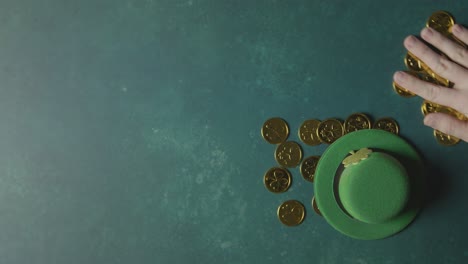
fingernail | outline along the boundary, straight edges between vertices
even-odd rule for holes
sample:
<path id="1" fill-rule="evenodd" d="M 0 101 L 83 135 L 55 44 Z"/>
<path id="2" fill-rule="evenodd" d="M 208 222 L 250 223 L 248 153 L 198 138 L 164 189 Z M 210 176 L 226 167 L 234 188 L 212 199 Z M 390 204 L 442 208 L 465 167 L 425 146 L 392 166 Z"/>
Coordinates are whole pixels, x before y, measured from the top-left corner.
<path id="1" fill-rule="evenodd" d="M 399 71 L 395 73 L 394 76 L 394 80 L 399 81 L 397 82 L 402 82 L 404 81 L 406 76 L 405 75 L 403 72 Z"/>
<path id="2" fill-rule="evenodd" d="M 434 122 L 434 120 L 433 116 L 429 114 L 430 115 L 427 115 L 424 119 L 424 124 L 427 126 L 433 126 Z"/>
<path id="3" fill-rule="evenodd" d="M 433 36 L 433 32 L 431 28 L 424 28 L 422 32 L 421 31 L 421 35 L 422 35 L 427 38 L 429 38 Z"/>
<path id="4" fill-rule="evenodd" d="M 416 40 L 414 36 L 408 36 L 405 41 L 405 44 L 407 48 L 411 48 L 416 42 Z"/>
<path id="5" fill-rule="evenodd" d="M 462 31 L 462 29 L 460 25 L 456 24 L 452 27 L 453 32 L 457 33 L 461 33 Z"/>

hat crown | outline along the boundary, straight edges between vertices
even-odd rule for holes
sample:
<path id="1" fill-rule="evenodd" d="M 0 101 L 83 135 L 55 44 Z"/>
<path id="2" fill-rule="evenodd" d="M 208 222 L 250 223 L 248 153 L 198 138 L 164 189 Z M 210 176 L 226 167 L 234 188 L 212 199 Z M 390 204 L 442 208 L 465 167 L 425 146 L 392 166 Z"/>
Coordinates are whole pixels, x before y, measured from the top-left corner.
<path id="1" fill-rule="evenodd" d="M 367 153 L 366 157 L 357 162 L 345 167 L 341 175 L 338 186 L 338 195 L 344 210 L 352 217 L 360 221 L 373 224 L 384 223 L 399 215 L 403 211 L 410 196 L 409 179 L 406 171 L 399 161 L 390 155 L 382 152 Z"/>

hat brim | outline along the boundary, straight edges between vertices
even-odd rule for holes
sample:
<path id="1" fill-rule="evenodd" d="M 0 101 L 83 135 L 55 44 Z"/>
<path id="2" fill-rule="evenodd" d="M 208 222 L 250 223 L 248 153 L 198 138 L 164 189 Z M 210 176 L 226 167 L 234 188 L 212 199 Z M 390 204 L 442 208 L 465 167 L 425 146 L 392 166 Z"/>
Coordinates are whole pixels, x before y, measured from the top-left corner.
<path id="1" fill-rule="evenodd" d="M 370 129 L 366 130 L 360 130 L 343 136 L 328 147 L 319 160 L 316 170 L 314 188 L 316 203 L 322 214 L 329 224 L 342 233 L 351 237 L 358 239 L 368 240 L 385 238 L 399 232 L 411 223 L 418 213 L 422 205 L 424 193 L 424 166 L 421 157 L 411 145 L 403 139 L 396 135 L 382 130 Z M 373 224 L 362 222 L 353 218 L 343 211 L 335 196 L 335 184 L 337 172 L 340 167 L 343 160 L 351 151 L 358 150 L 362 148 L 369 148 L 380 151 L 386 152 L 396 158 L 405 168 L 410 178 L 410 197 L 407 205 L 405 209 L 400 215 L 385 223 Z"/>

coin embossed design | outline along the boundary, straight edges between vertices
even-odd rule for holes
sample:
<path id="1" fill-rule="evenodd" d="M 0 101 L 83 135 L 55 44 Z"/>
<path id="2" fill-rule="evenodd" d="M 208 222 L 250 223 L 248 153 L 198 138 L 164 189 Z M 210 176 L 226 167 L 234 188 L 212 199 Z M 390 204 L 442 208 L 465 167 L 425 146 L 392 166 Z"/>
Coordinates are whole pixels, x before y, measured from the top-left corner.
<path id="1" fill-rule="evenodd" d="M 305 180 L 312 182 L 314 181 L 315 173 L 318 162 L 320 158 L 320 156 L 312 156 L 305 158 L 302 163 L 300 169 L 301 174 Z"/>
<path id="2" fill-rule="evenodd" d="M 279 219 L 284 225 L 289 226 L 296 226 L 302 223 L 305 217 L 305 209 L 303 205 L 298 201 L 294 200 L 288 200 L 283 203 L 278 207 L 277 214 Z"/>
<path id="3" fill-rule="evenodd" d="M 369 129 L 371 128 L 371 123 L 370 118 L 366 115 L 362 113 L 354 113 L 347 118 L 344 123 L 344 127 L 345 133 L 348 133 L 353 132 L 358 130 Z"/>
<path id="4" fill-rule="evenodd" d="M 416 56 L 409 52 L 408 51 L 404 59 L 404 62 L 409 71 L 414 71 L 419 72 L 424 70 L 423 67 L 423 62 L 416 57 Z"/>
<path id="5" fill-rule="evenodd" d="M 418 58 L 408 51 L 404 60 L 405 64 L 409 71 L 406 71 L 406 73 L 410 74 L 422 80 L 429 82 L 447 87 L 454 86 L 449 80 L 442 77 L 437 74 Z M 396 84 L 394 82 L 394 88 L 397 93 L 400 94 L 398 90 L 399 89 L 403 90 L 404 93 L 400 95 L 406 94 L 405 91 L 410 92 L 400 86 L 396 87 L 395 88 Z M 446 57 L 443 53 L 440 55 Z"/>
<path id="6" fill-rule="evenodd" d="M 450 87 L 454 85 L 448 80 L 438 75 L 434 72 L 428 67 L 426 66 L 422 66 L 425 67 L 425 68 L 423 72 L 419 72 L 418 74 L 420 79 L 424 81 L 436 84 L 442 86 L 446 87 Z"/>
<path id="7" fill-rule="evenodd" d="M 264 176 L 264 184 L 266 188 L 270 191 L 274 193 L 280 193 L 284 192 L 288 190 L 291 184 L 291 179 L 292 179 L 291 175 L 289 171 L 283 168 L 274 167 L 274 168 L 269 169 Z"/>
<path id="8" fill-rule="evenodd" d="M 442 11 L 437 11 L 430 16 L 426 24 L 426 27 L 429 27 L 437 31 L 446 36 L 450 35 L 451 33 L 452 27 L 455 23 L 455 21 L 452 15 L 451 16 L 448 12 Z"/>
<path id="9" fill-rule="evenodd" d="M 399 128 L 398 124 L 394 119 L 390 118 L 382 118 L 378 120 L 377 120 L 374 125 L 373 128 L 375 129 L 379 129 L 387 131 L 397 135 L 399 134 Z"/>
<path id="10" fill-rule="evenodd" d="M 434 130 L 434 136 L 439 144 L 446 146 L 452 146 L 460 142 L 460 139 L 456 137 L 446 134 L 437 130 Z"/>
<path id="11" fill-rule="evenodd" d="M 393 82 L 393 88 L 395 92 L 399 95 L 403 97 L 412 97 L 416 95 L 416 94 L 413 93 L 405 88 L 402 87 L 395 82 Z M 420 76 L 418 72 L 412 71 L 405 71 L 405 73 L 412 75 L 420 79 Z"/>
<path id="12" fill-rule="evenodd" d="M 421 106 L 421 110 L 424 116 L 425 116 L 430 113 L 444 113 L 452 116 L 460 120 L 467 120 L 467 118 L 465 115 L 450 107 L 445 106 L 432 102 L 425 100 Z"/>
<path id="13" fill-rule="evenodd" d="M 278 144 L 284 142 L 288 137 L 289 133 L 289 129 L 288 125 L 283 119 L 279 118 L 271 118 L 266 121 L 263 125 L 261 131 L 262 137 L 269 143 L 274 144 Z"/>
<path id="14" fill-rule="evenodd" d="M 316 214 L 319 214 L 317 215 L 322 216 L 322 214 L 319 209 L 316 202 L 315 197 L 315 195 L 312 199 L 312 207 Z"/>
<path id="15" fill-rule="evenodd" d="M 291 168 L 296 166 L 299 165 L 302 159 L 302 150 L 298 143 L 291 141 L 286 141 L 288 142 L 281 143 L 277 148 L 275 152 L 275 158 L 278 163 L 282 166 Z"/>
<path id="16" fill-rule="evenodd" d="M 298 135 L 302 142 L 303 142 L 308 145 L 315 146 L 321 144 L 321 142 L 317 134 L 317 129 L 321 122 L 318 120 L 314 119 L 310 119 L 303 122 L 300 127 L 298 133 Z"/>
<path id="17" fill-rule="evenodd" d="M 324 143 L 330 144 L 337 140 L 339 138 L 344 135 L 344 129 L 342 124 L 339 120 L 335 119 L 327 119 L 320 123 L 318 130 L 318 136 L 320 140 Z"/>
<path id="18" fill-rule="evenodd" d="M 421 110 L 424 116 L 425 116 L 430 113 L 434 113 L 438 111 L 438 108 L 440 108 L 440 105 L 437 104 L 429 101 L 425 100 L 421 106 Z"/>
<path id="19" fill-rule="evenodd" d="M 403 97 L 414 97 L 415 95 L 415 94 L 408 90 L 402 87 L 395 82 L 393 82 L 393 88 L 395 92 L 399 95 Z"/>

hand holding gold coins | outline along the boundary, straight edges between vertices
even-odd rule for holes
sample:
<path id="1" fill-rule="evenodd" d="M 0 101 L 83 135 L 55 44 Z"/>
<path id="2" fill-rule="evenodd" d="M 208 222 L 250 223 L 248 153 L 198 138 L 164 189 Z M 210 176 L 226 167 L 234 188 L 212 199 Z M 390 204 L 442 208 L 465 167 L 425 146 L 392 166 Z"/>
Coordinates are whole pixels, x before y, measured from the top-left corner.
<path id="1" fill-rule="evenodd" d="M 285 120 L 278 118 L 270 118 L 263 125 L 261 131 L 262 136 L 268 143 L 277 145 L 274 155 L 276 161 L 280 167 L 273 167 L 266 172 L 263 179 L 264 184 L 267 190 L 274 193 L 282 193 L 287 192 L 292 183 L 292 175 L 287 168 L 296 168 L 300 163 L 300 172 L 304 180 L 313 183 L 316 169 L 320 156 L 316 155 L 309 156 L 303 159 L 303 149 L 298 142 L 291 141 L 287 141 L 290 131 L 289 127 Z M 380 129 L 399 135 L 399 127 L 396 121 L 391 118 L 382 118 L 376 121 L 372 124 L 371 120 L 366 114 L 360 113 L 356 113 L 351 115 L 343 122 L 337 119 L 332 118 L 321 121 L 316 119 L 310 119 L 303 122 L 298 129 L 298 136 L 303 143 L 309 146 L 316 146 L 322 144 L 331 144 L 345 134 L 364 129 Z M 289 200 L 282 203 L 277 210 L 277 216 L 282 223 L 287 226 L 295 226 L 300 224 L 304 221 L 306 211 L 304 205 L 300 202 L 296 200 Z M 320 216 L 322 216 L 313 196 L 311 204 L 314 211 Z M 366 153 L 357 153 L 356 158 Z"/>
<path id="2" fill-rule="evenodd" d="M 404 62 L 408 70 L 406 72 L 424 81 L 432 83 L 448 89 L 452 88 L 454 84 L 448 80 L 438 75 L 423 62 L 411 53 L 407 51 Z M 430 16 L 426 24 L 426 27 L 431 28 L 439 32 L 448 38 L 456 42 L 466 48 L 466 45 L 452 34 L 452 27 L 455 23 L 454 17 L 445 11 L 437 11 Z M 468 120 L 466 116 L 452 108 L 438 104 L 426 100 L 422 102 L 421 110 L 424 116 L 430 113 L 444 113 L 452 116 L 460 120 Z M 441 145 L 451 146 L 456 144 L 461 140 L 453 136 L 434 130 L 434 136 Z M 399 95 L 403 97 L 413 97 L 415 94 L 393 82 L 394 91 Z M 437 51 L 443 56 L 448 59 L 448 57 L 440 51 Z"/>

